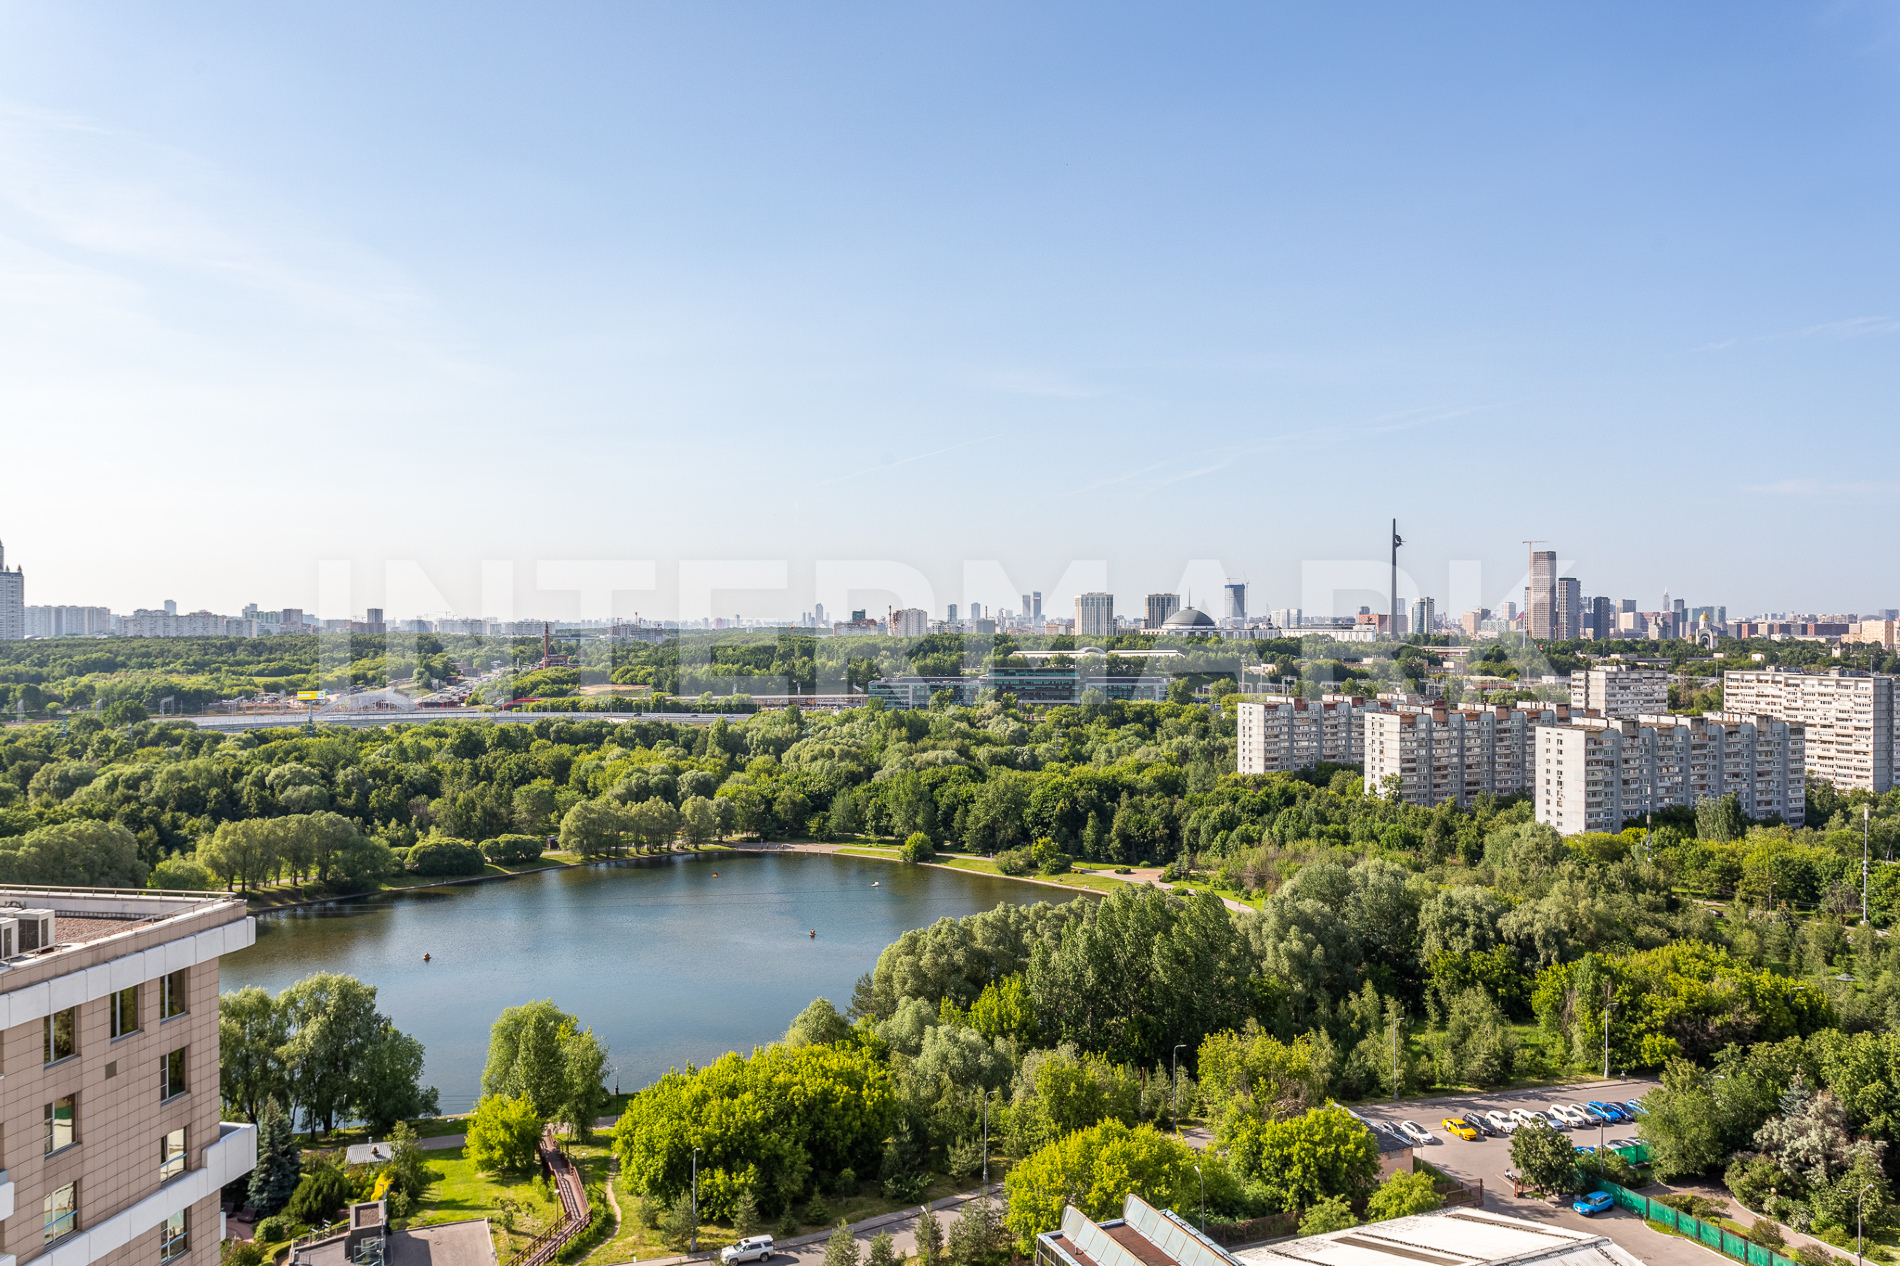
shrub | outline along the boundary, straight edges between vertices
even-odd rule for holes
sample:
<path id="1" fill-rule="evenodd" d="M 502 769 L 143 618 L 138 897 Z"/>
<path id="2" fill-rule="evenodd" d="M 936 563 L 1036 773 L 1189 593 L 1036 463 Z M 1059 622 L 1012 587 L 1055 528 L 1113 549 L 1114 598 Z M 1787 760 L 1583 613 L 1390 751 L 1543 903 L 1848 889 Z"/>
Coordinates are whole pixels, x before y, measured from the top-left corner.
<path id="1" fill-rule="evenodd" d="M 538 1146 L 544 1123 L 527 1097 L 514 1098 L 502 1095 L 484 1095 L 480 1100 L 467 1132 L 467 1155 L 480 1171 L 492 1173 L 527 1173 L 533 1171 L 538 1161 Z"/>
<path id="2" fill-rule="evenodd" d="M 997 853 L 994 860 L 999 870 L 1005 875 L 1016 876 L 1025 876 L 1031 873 L 1034 868 L 1034 861 L 1029 849 L 1020 847 Z"/>
<path id="3" fill-rule="evenodd" d="M 1839 1258 L 1815 1245 L 1803 1245 L 1796 1251 L 1795 1258 L 1804 1266 L 1840 1266 Z"/>
<path id="4" fill-rule="evenodd" d="M 507 834 L 485 842 L 482 846 L 482 851 L 489 860 L 502 863 L 522 863 L 538 860 L 543 852 L 543 838 L 538 836 L 515 834 Z"/>
<path id="5" fill-rule="evenodd" d="M 481 849 L 465 841 L 431 836 L 408 850 L 407 869 L 415 874 L 425 876 L 468 876 L 482 874 L 487 864 Z"/>
<path id="6" fill-rule="evenodd" d="M 286 1212 L 272 1215 L 261 1220 L 254 1228 L 254 1238 L 258 1244 L 272 1244 L 292 1239 L 309 1229 L 301 1222 Z"/>
<path id="7" fill-rule="evenodd" d="M 304 1176 L 286 1207 L 285 1215 L 313 1226 L 323 1226 L 330 1222 L 349 1200 L 351 1195 L 350 1183 L 342 1171 L 334 1165 L 318 1165 Z"/>
<path id="8" fill-rule="evenodd" d="M 1317 1235 L 1350 1228 L 1358 1225 L 1358 1219 L 1353 1215 L 1349 1200 L 1343 1196 L 1329 1196 L 1316 1201 L 1305 1213 L 1298 1226 L 1299 1234 L 1303 1236 Z"/>
<path id="9" fill-rule="evenodd" d="M 1780 1226 L 1772 1220 L 1763 1218 L 1755 1221 L 1748 1233 L 1748 1238 L 1756 1244 L 1775 1250 L 1781 1249 L 1786 1242 Z"/>
<path id="10" fill-rule="evenodd" d="M 908 837 L 901 849 L 902 860 L 909 863 L 921 863 L 934 861 L 936 853 L 928 836 L 921 832 L 915 832 Z"/>
<path id="11" fill-rule="evenodd" d="M 1410 1173 L 1395 1172 L 1370 1196 L 1366 1211 L 1368 1222 L 1384 1221 L 1431 1211 L 1442 1207 L 1443 1201 L 1434 1188 L 1434 1177 L 1430 1171 L 1423 1170 Z"/>
<path id="12" fill-rule="evenodd" d="M 188 855 L 177 854 L 160 861 L 154 868 L 149 882 L 151 887 L 157 889 L 190 890 L 206 891 L 214 889 L 216 882 L 209 869 Z"/>

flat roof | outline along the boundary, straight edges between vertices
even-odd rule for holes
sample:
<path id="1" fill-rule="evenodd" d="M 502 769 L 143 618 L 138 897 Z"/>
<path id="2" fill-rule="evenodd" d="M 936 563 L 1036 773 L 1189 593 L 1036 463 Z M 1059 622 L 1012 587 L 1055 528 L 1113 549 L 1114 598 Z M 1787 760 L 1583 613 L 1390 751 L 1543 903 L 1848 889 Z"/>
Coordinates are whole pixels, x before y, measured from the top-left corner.
<path id="1" fill-rule="evenodd" d="M 1292 1266 L 1293 1262 L 1321 1266 L 1500 1266 L 1506 1262 L 1573 1263 L 1577 1266 L 1640 1266 L 1638 1259 L 1600 1235 L 1468 1208 L 1455 1208 L 1362 1225 L 1345 1230 L 1239 1251 L 1234 1255 L 1247 1266 Z"/>

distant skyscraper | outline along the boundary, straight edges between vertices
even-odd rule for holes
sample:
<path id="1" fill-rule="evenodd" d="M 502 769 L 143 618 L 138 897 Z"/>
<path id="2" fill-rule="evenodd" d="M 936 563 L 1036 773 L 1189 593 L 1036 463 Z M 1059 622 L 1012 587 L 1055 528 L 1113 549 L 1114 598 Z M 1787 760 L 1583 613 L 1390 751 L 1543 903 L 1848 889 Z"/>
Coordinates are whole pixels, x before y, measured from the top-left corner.
<path id="1" fill-rule="evenodd" d="M 1149 593 L 1146 598 L 1146 611 L 1145 626 L 1150 629 L 1159 629 L 1169 614 L 1180 608 L 1179 595 L 1171 593 Z"/>
<path id="2" fill-rule="evenodd" d="M 1242 582 L 1229 582 L 1223 586 L 1225 598 L 1225 617 L 1242 622 L 1246 617 L 1246 584 Z"/>
<path id="3" fill-rule="evenodd" d="M 20 640 L 26 636 L 23 571 L 17 567 L 9 569 L 5 566 L 4 545 L 0 542 L 0 640 Z"/>
<path id="4" fill-rule="evenodd" d="M 1530 582 L 1527 589 L 1526 600 L 1529 636 L 1534 640 L 1548 640 L 1555 636 L 1557 609 L 1557 560 L 1555 551 L 1533 551 L 1530 556 Z"/>
<path id="5" fill-rule="evenodd" d="M 958 617 L 958 605 L 953 603 L 948 605 L 947 610 L 947 620 L 953 623 L 957 621 Z"/>
<path id="6" fill-rule="evenodd" d="M 1033 607 L 1030 613 L 1034 619 L 1040 620 L 1043 616 L 1042 603 L 1042 594 L 1038 591 L 1032 591 L 1031 598 Z"/>
<path id="7" fill-rule="evenodd" d="M 1598 639 L 1610 639 L 1615 633 L 1615 615 L 1612 600 L 1606 597 L 1592 598 L 1588 621 L 1592 637 Z"/>
<path id="8" fill-rule="evenodd" d="M 1558 582 L 1556 617 L 1553 626 L 1553 637 L 1563 640 L 1575 640 L 1581 636 L 1582 620 L 1582 602 L 1579 581 L 1573 577 L 1561 577 Z"/>
<path id="9" fill-rule="evenodd" d="M 1435 624 L 1435 600 L 1428 597 L 1421 597 L 1413 602 L 1410 625 L 1410 631 L 1414 634 L 1427 634 L 1433 631 Z"/>
<path id="10" fill-rule="evenodd" d="M 1113 608 L 1113 595 L 1104 592 L 1078 594 L 1075 600 L 1075 635 L 1079 637 L 1104 637 L 1113 635 L 1115 630 Z"/>

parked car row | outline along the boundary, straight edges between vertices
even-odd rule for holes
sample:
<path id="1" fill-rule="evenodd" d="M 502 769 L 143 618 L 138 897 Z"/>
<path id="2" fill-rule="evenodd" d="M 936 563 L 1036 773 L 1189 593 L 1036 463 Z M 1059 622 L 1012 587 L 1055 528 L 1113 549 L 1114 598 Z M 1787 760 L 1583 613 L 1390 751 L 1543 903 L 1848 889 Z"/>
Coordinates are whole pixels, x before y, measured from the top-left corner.
<path id="1" fill-rule="evenodd" d="M 1440 1127 L 1449 1135 L 1468 1141 L 1478 1141 L 1487 1137 L 1508 1137 L 1521 1128 L 1540 1125 L 1556 1129 L 1588 1128 L 1603 1124 L 1634 1123 L 1647 1114 L 1638 1101 L 1632 1100 L 1619 1103 L 1594 1101 L 1572 1104 L 1553 1104 L 1545 1111 L 1522 1108 L 1508 1110 L 1472 1111 L 1443 1118 Z M 1417 1122 L 1404 1120 L 1395 1123 L 1367 1118 L 1354 1111 L 1353 1116 L 1371 1129 L 1384 1132 L 1415 1146 L 1425 1146 L 1437 1141 L 1436 1136 Z M 1620 1146 L 1635 1140 L 1616 1140 L 1610 1146 Z"/>

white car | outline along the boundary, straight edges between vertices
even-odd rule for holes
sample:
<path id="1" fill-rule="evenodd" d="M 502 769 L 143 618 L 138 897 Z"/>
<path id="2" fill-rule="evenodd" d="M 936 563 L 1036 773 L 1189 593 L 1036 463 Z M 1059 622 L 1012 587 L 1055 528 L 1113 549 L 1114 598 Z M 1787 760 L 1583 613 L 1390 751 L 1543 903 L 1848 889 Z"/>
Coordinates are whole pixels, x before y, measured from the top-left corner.
<path id="1" fill-rule="evenodd" d="M 721 1262 L 727 1264 L 769 1260 L 774 1254 L 774 1241 L 772 1236 L 762 1235 L 744 1238 L 721 1250 L 720 1256 Z"/>
<path id="2" fill-rule="evenodd" d="M 1556 1128 L 1554 1123 L 1547 1118 L 1541 1113 L 1534 1110 L 1520 1108 L 1512 1110 L 1510 1115 L 1512 1120 L 1516 1121 L 1520 1128 L 1528 1128 L 1541 1125 Z"/>
<path id="3" fill-rule="evenodd" d="M 1594 1123 L 1579 1109 L 1572 1105 L 1552 1104 L 1549 1110 L 1551 1116 L 1572 1127 L 1579 1128 L 1590 1126 Z"/>
<path id="4" fill-rule="evenodd" d="M 1399 1133 L 1410 1142 L 1419 1145 L 1426 1145 L 1436 1141 L 1435 1136 L 1418 1123 L 1408 1120 L 1399 1122 L 1397 1128 Z"/>
<path id="5" fill-rule="evenodd" d="M 1493 1111 L 1483 1114 L 1485 1122 L 1500 1133 L 1507 1136 L 1513 1134 L 1518 1127 L 1519 1123 L 1514 1117 L 1508 1115 L 1501 1111 Z"/>

